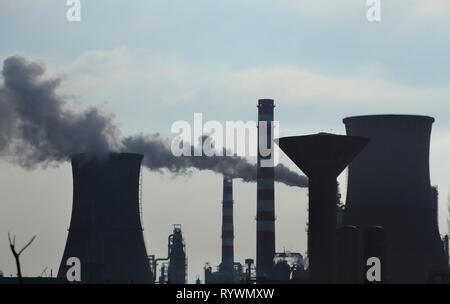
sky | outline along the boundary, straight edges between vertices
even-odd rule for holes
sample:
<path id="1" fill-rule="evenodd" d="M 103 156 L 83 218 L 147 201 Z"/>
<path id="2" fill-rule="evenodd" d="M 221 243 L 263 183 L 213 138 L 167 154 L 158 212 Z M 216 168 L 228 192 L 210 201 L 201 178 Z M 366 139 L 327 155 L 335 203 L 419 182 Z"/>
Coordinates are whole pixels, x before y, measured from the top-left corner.
<path id="1" fill-rule="evenodd" d="M 218 1 L 196 0 L 113 0 L 81 1 L 81 22 L 67 22 L 65 0 L 0 0 L 0 61 L 17 54 L 46 65 L 48 76 L 64 77 L 59 90 L 73 109 L 98 106 L 113 114 L 123 136 L 142 132 L 157 133 L 169 138 L 172 123 L 178 120 L 193 121 L 194 112 L 202 113 L 205 120 L 255 120 L 257 99 L 274 98 L 276 105 L 274 118 L 280 122 L 280 135 L 297 135 L 323 131 L 344 132 L 343 117 L 365 114 L 417 114 L 435 116 L 431 150 L 431 183 L 439 186 L 440 233 L 447 233 L 447 200 L 450 188 L 450 59 L 450 0 L 381 0 L 381 22 L 371 23 L 366 18 L 368 7 L 365 0 L 344 0 L 334 3 L 324 0 L 236 0 Z M 8 276 L 15 273 L 14 262 L 8 248 L 7 231 L 15 232 L 19 245 L 36 233 L 37 239 L 23 255 L 23 273 L 35 277 L 46 267 L 56 273 L 62 256 L 70 219 L 72 191 L 70 167 L 68 163 L 52 164 L 26 171 L 0 158 L 0 269 Z M 201 275 L 204 263 L 220 264 L 221 176 L 210 172 L 193 172 L 187 176 L 174 176 L 166 172 L 151 172 L 144 169 L 143 218 L 144 232 L 148 253 L 164 256 L 172 224 L 182 224 L 189 261 L 189 282 Z M 307 190 L 276 184 L 277 251 L 287 250 L 305 253 Z M 237 262 L 255 256 L 256 185 L 235 180 L 235 254 Z M 281 162 L 300 173 L 291 161 L 282 155 Z M 345 186 L 345 173 L 339 178 Z"/>

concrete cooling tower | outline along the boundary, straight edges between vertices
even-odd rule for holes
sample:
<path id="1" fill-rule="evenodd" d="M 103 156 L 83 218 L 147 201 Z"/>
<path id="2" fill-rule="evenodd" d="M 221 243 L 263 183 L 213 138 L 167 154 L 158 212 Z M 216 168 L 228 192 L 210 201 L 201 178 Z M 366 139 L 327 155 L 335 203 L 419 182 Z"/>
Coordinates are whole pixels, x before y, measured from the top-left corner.
<path id="1" fill-rule="evenodd" d="M 143 156 L 138 154 L 113 153 L 103 158 L 98 158 L 92 155 L 80 154 L 72 157 L 73 189 L 73 207 L 68 237 L 58 274 L 59 278 L 66 278 L 66 273 L 71 266 L 67 266 L 67 260 L 72 257 L 78 258 L 81 263 L 81 283 L 152 283 L 152 277 L 145 246 L 140 218 L 139 197 L 140 169 Z"/>
<path id="2" fill-rule="evenodd" d="M 344 224 L 355 226 L 361 231 L 371 226 L 382 226 L 385 232 L 384 271 L 384 277 L 387 283 L 426 283 L 433 274 L 444 272 L 448 270 L 445 256 L 439 233 L 435 207 L 433 201 L 433 192 L 430 183 L 429 158 L 430 140 L 433 118 L 422 116 L 396 115 L 356 116 L 344 119 L 348 135 L 370 138 L 370 142 L 358 157 L 349 165 L 347 199 Z"/>

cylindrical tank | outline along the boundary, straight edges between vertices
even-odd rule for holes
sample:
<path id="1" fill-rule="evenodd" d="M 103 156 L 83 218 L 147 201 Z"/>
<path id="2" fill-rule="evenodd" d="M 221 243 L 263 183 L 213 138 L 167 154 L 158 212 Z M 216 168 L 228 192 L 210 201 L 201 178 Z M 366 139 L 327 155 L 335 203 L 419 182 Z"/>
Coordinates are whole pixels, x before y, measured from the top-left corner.
<path id="1" fill-rule="evenodd" d="M 359 252 L 358 248 L 359 232 L 356 226 L 343 226 L 338 229 L 337 236 L 337 282 L 341 284 L 355 284 L 361 282 L 361 275 L 358 270 L 358 265 L 362 262 L 362 258 Z"/>
<path id="2" fill-rule="evenodd" d="M 365 229 L 364 234 L 364 258 L 363 262 L 366 264 L 366 272 L 364 275 L 366 283 L 385 283 L 385 271 L 386 267 L 385 254 L 385 233 L 383 227 L 377 226 L 372 226 Z M 380 263 L 380 268 L 375 270 L 380 272 L 378 280 L 373 282 L 367 280 L 367 273 L 368 267 L 372 267 L 372 264 L 368 265 L 367 266 L 367 262 L 372 258 L 377 258 Z"/>
<path id="3" fill-rule="evenodd" d="M 344 119 L 348 135 L 366 137 L 371 139 L 365 150 L 349 165 L 347 200 L 344 224 L 356 226 L 362 231 L 371 226 L 383 226 L 386 234 L 386 248 L 385 257 L 387 282 L 396 283 L 424 283 L 434 273 L 443 271 L 445 264 L 444 252 L 440 240 L 436 217 L 433 211 L 433 196 L 430 182 L 429 161 L 430 137 L 434 118 L 423 116 L 401 115 L 373 115 L 352 117 Z"/>
<path id="4" fill-rule="evenodd" d="M 67 260 L 72 257 L 78 258 L 81 263 L 81 282 L 86 283 L 152 283 L 152 275 L 147 257 L 140 218 L 139 201 L 139 191 L 140 169 L 143 156 L 138 154 L 118 153 L 113 153 L 101 157 L 85 154 L 79 154 L 72 157 L 73 187 L 73 206 L 69 232 L 63 256 L 57 277 L 66 278 L 66 274 L 71 266 L 67 264 Z"/>

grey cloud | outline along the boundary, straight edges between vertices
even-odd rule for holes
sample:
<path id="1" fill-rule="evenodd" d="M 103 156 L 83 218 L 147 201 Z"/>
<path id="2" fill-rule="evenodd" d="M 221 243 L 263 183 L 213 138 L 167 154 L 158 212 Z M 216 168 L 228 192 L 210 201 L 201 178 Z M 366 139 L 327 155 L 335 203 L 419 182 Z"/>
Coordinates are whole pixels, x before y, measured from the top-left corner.
<path id="1" fill-rule="evenodd" d="M 0 155 L 25 168 L 32 168 L 41 165 L 68 160 L 73 153 L 90 153 L 104 155 L 111 151 L 140 153 L 144 155 L 144 165 L 151 170 L 163 171 L 167 170 L 174 174 L 186 174 L 193 169 L 208 170 L 235 178 L 239 178 L 247 182 L 254 182 L 256 178 L 256 165 L 240 157 L 205 156 L 193 157 L 177 157 L 172 154 L 169 140 L 161 138 L 158 134 L 141 134 L 120 138 L 119 131 L 112 114 L 104 113 L 100 108 L 92 107 L 79 111 L 69 109 L 64 98 L 57 93 L 62 78 L 45 78 L 45 66 L 19 57 L 8 57 L 4 62 L 2 74 L 4 82 L 0 89 Z M 303 187 L 307 186 L 307 179 L 280 164 L 275 167 L 275 179 L 287 185 Z M 190 146 L 191 152 L 196 148 Z"/>

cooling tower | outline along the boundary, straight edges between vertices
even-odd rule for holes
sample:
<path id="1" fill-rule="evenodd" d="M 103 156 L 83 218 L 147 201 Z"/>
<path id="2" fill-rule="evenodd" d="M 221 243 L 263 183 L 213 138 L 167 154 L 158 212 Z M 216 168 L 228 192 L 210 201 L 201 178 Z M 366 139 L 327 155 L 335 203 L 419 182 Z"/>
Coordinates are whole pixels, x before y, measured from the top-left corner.
<path id="1" fill-rule="evenodd" d="M 70 267 L 66 265 L 68 258 L 77 257 L 81 263 L 81 279 L 83 283 L 152 283 L 152 275 L 147 257 L 140 218 L 139 195 L 140 167 L 143 156 L 136 154 L 113 154 L 100 158 L 84 154 L 75 155 L 72 159 L 73 189 L 73 206 L 69 232 L 63 256 L 57 277 L 66 278 L 67 271 Z"/>
<path id="2" fill-rule="evenodd" d="M 223 190 L 222 213 L 222 258 L 220 266 L 220 271 L 225 275 L 232 276 L 234 267 L 234 237 L 233 214 L 233 179 L 224 176 L 223 183 Z"/>
<path id="3" fill-rule="evenodd" d="M 309 178 L 308 250 L 310 282 L 315 283 L 334 283 L 336 271 L 336 241 L 338 192 L 336 179 L 340 174 L 368 142 L 367 138 L 351 136 L 345 136 L 323 133 L 312 135 L 280 138 L 277 143 L 286 154 Z"/>
<path id="4" fill-rule="evenodd" d="M 261 150 L 258 149 L 257 172 L 257 238 L 256 261 L 256 266 L 257 280 L 261 281 L 269 277 L 273 266 L 273 260 L 275 253 L 275 226 L 274 191 L 274 173 L 272 153 L 266 156 L 262 155 Z M 261 99 L 258 103 L 258 148 L 265 148 L 273 150 L 273 136 L 272 127 L 274 116 L 274 101 L 270 99 Z M 262 138 L 266 142 L 261 142 Z"/>
<path id="5" fill-rule="evenodd" d="M 357 226 L 362 232 L 369 226 L 382 226 L 385 232 L 385 280 L 390 283 L 425 283 L 432 273 L 447 270 L 444 253 L 439 234 L 435 207 L 433 203 L 433 192 L 430 184 L 429 161 L 430 137 L 434 118 L 422 116 L 396 115 L 356 116 L 344 119 L 348 135 L 363 136 L 372 139 L 367 147 L 349 166 L 347 199 L 345 217 L 345 224 Z"/>

